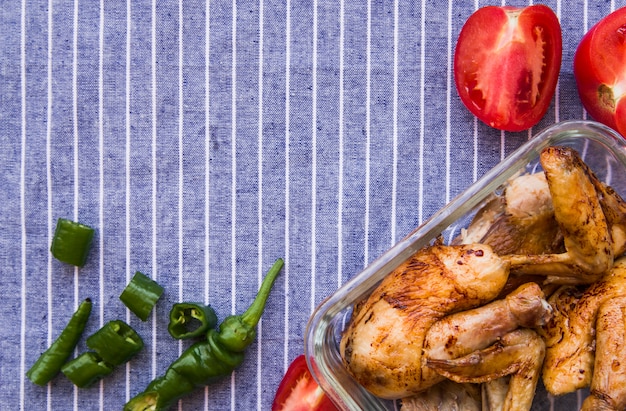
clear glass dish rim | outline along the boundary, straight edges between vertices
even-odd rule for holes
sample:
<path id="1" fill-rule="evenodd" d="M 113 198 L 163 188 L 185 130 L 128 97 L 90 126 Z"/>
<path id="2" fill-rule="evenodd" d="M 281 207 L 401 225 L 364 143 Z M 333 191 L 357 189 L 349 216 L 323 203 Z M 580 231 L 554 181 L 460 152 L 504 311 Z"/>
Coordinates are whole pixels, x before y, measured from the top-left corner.
<path id="1" fill-rule="evenodd" d="M 538 157 L 543 148 L 574 138 L 589 139 L 597 141 L 608 148 L 626 168 L 626 140 L 614 130 L 597 122 L 589 120 L 569 120 L 557 123 L 544 129 L 531 138 L 452 200 L 422 224 L 372 262 L 359 273 L 319 304 L 310 317 L 304 334 L 304 350 L 308 365 L 314 378 L 326 393 L 341 408 L 347 410 L 367 409 L 384 411 L 389 409 L 382 405 L 381 400 L 374 397 L 352 380 L 344 378 L 344 384 L 337 378 L 341 378 L 334 372 L 337 364 L 331 364 L 334 359 L 328 351 L 328 342 L 332 335 L 332 323 L 335 316 L 348 309 L 360 298 L 367 293 L 388 273 L 414 252 L 428 244 L 455 221 L 479 204 L 483 199 L 530 162 Z"/>

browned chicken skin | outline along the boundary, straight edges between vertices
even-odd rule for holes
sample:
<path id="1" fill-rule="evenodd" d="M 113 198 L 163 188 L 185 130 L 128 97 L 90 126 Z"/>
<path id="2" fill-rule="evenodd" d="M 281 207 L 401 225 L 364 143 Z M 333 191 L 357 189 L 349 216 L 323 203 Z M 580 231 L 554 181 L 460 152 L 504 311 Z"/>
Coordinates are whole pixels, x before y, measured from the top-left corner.
<path id="1" fill-rule="evenodd" d="M 483 383 L 510 375 L 509 385 L 502 409 L 504 411 L 525 411 L 531 409 L 536 386 L 540 376 L 540 372 L 545 352 L 545 343 L 533 329 L 521 328 L 516 330 L 506 334 L 494 344 L 483 350 L 476 351 L 466 356 L 449 360 L 443 360 L 427 359 L 427 365 L 453 381 L 461 383 Z"/>
<path id="2" fill-rule="evenodd" d="M 626 297 L 621 297 L 608 300 L 599 309 L 596 324 L 597 335 L 596 340 L 596 355 L 590 394 L 584 402 L 581 411 L 622 411 L 626 409 Z"/>
<path id="3" fill-rule="evenodd" d="M 402 399 L 402 411 L 481 411 L 481 397 L 480 386 L 475 384 L 459 384 L 449 380 L 443 380 L 443 381 L 413 396 Z"/>
<path id="4" fill-rule="evenodd" d="M 582 292 L 579 288 L 571 286 L 565 286 L 559 290 L 548 300 L 555 310 L 553 318 L 542 331 L 546 344 L 546 356 L 543 368 L 543 380 L 547 391 L 555 395 L 562 395 L 590 385 L 592 377 L 596 337 L 595 323 L 598 311 L 601 305 L 611 299 L 621 296 L 626 296 L 626 257 L 621 257 L 603 279 L 594 283 Z"/>
<path id="5" fill-rule="evenodd" d="M 490 245 L 498 255 L 519 254 L 544 254 L 564 251 L 559 227 L 556 221 L 548 184 L 544 172 L 522 175 L 510 180 L 504 190 L 503 194 L 489 202 L 485 211 L 481 211 L 475 218 L 462 237 L 455 241 L 465 242 L 467 238 L 472 238 L 476 242 Z"/>
<path id="6" fill-rule="evenodd" d="M 509 391 L 509 387 L 510 375 L 498 378 L 485 382 L 481 384 L 481 389 L 482 411 L 502 411 Z"/>
<path id="7" fill-rule="evenodd" d="M 506 334 L 520 327 L 536 328 L 546 325 L 552 316 L 552 308 L 543 297 L 543 293 L 536 283 L 528 283 L 521 286 L 503 299 L 497 300 L 483 306 L 446 316 L 431 326 L 427 332 L 424 342 L 424 362 L 428 359 L 454 359 L 468 354 L 474 351 L 485 348 L 496 342 Z M 436 379 L 438 374 L 429 369 L 423 370 L 422 379 Z"/>
<path id="8" fill-rule="evenodd" d="M 626 253 L 626 203 L 617 192 L 607 185 L 601 182 L 591 173 L 593 183 L 598 194 L 601 206 L 610 228 L 611 237 L 613 245 L 613 253 L 617 256 Z"/>
<path id="9" fill-rule="evenodd" d="M 539 376 L 544 353 L 544 344 L 540 337 L 529 329 L 520 333 L 520 327 L 535 328 L 543 326 L 552 318 L 552 308 L 543 298 L 543 294 L 538 284 L 526 283 L 505 298 L 474 309 L 450 315 L 435 323 L 428 331 L 424 345 L 422 380 L 446 377 L 460 383 L 482 383 L 508 375 L 515 374 L 510 380 L 503 399 L 504 410 L 526 410 L 530 408 Z"/>
<path id="10" fill-rule="evenodd" d="M 420 250 L 385 278 L 378 287 L 358 309 L 343 335 L 340 345 L 341 355 L 348 370 L 361 385 L 379 397 L 393 399 L 405 397 L 423 390 L 433 383 L 424 384 L 421 373 L 423 343 L 427 332 L 431 325 L 448 314 L 480 306 L 492 300 L 498 295 L 508 276 L 508 266 L 485 245 L 466 245 L 462 246 L 433 246 Z"/>
<path id="11" fill-rule="evenodd" d="M 517 273 L 546 274 L 548 282 L 557 282 L 563 284 L 588 284 L 600 278 L 612 266 L 614 255 L 614 248 L 608 224 L 597 192 L 592 180 L 595 179 L 576 151 L 570 148 L 554 146 L 546 148 L 541 152 L 540 161 L 546 175 L 551 194 L 555 216 L 563 236 L 565 252 L 552 254 L 509 255 L 512 271 Z"/>
<path id="12" fill-rule="evenodd" d="M 461 235 L 454 239 L 453 244 L 461 244 L 472 242 L 490 245 L 498 255 L 517 254 L 539 254 L 554 253 L 564 251 L 560 230 L 556 221 L 548 184 L 544 172 L 517 176 L 508 181 L 501 195 L 493 195 L 475 216 L 468 228 L 462 231 Z"/>

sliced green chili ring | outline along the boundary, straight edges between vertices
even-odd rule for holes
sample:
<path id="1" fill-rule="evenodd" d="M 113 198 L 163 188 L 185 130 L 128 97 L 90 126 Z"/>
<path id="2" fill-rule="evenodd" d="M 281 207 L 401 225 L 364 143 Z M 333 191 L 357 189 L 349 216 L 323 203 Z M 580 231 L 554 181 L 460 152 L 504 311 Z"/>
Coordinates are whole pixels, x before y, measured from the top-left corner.
<path id="1" fill-rule="evenodd" d="M 170 320 L 168 326 L 168 331 L 173 338 L 178 339 L 186 339 L 198 337 L 205 334 L 211 328 L 215 327 L 217 323 L 217 317 L 213 309 L 210 305 L 206 305 L 199 303 L 186 302 L 182 303 L 177 303 L 173 305 L 169 316 Z"/>
<path id="2" fill-rule="evenodd" d="M 112 320 L 107 323 L 101 328 L 93 334 L 87 338 L 86 343 L 88 347 L 94 351 L 106 362 L 114 366 L 120 365 L 128 361 L 140 351 L 144 345 L 143 341 L 133 328 L 121 320 Z"/>
<path id="3" fill-rule="evenodd" d="M 60 261 L 76 266 L 81 267 L 85 265 L 95 231 L 94 229 L 86 225 L 63 218 L 58 218 L 55 233 L 51 245 L 50 250 L 53 256 Z"/>
<path id="4" fill-rule="evenodd" d="M 62 368 L 63 374 L 75 385 L 81 388 L 86 388 L 105 377 L 113 372 L 114 367 L 106 362 L 97 354 L 93 352 L 85 352 L 74 359 L 65 364 Z"/>
<path id="5" fill-rule="evenodd" d="M 68 323 L 54 342 L 50 346 L 36 361 L 27 372 L 26 375 L 33 383 L 40 385 L 45 385 L 55 377 L 60 372 L 63 365 L 72 354 L 84 330 L 92 309 L 92 302 L 87 297 L 79 306 L 70 319 Z"/>
<path id="6" fill-rule="evenodd" d="M 126 307 L 132 311 L 135 315 L 143 321 L 146 321 L 154 306 L 163 293 L 164 289 L 159 284 L 142 273 L 137 271 L 129 283 L 119 297 Z"/>

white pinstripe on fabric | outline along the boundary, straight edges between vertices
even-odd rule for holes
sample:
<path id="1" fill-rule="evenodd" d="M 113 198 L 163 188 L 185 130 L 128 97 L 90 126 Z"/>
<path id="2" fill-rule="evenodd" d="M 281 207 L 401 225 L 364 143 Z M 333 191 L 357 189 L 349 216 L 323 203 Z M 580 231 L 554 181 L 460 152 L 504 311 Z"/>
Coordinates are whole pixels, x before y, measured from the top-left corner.
<path id="1" fill-rule="evenodd" d="M 130 202 L 131 182 L 131 171 L 130 166 L 131 160 L 130 156 L 131 146 L 131 96 L 131 56 L 132 34 L 131 28 L 132 12 L 132 7 L 131 0 L 126 0 L 126 38 L 125 44 L 126 48 L 125 57 L 125 190 L 126 194 L 125 213 L 126 234 L 125 237 L 125 253 L 126 257 L 125 266 L 125 271 L 126 283 L 129 283 L 132 277 L 131 258 L 131 235 L 130 231 L 131 223 L 131 206 Z M 129 362 L 125 366 L 125 378 L 126 382 L 125 397 L 126 402 L 131 398 L 130 387 L 130 380 L 131 366 Z M 126 322 L 130 324 L 131 318 L 131 314 L 128 309 L 126 312 Z"/>
<path id="2" fill-rule="evenodd" d="M 48 12 L 47 19 L 48 29 L 47 44 L 48 48 L 47 57 L 47 112 L 46 135 L 46 181 L 47 185 L 46 189 L 47 201 L 48 242 L 49 244 L 53 236 L 52 196 L 51 160 L 50 156 L 52 132 L 52 35 L 52 0 L 48 0 Z M 52 341 L 52 317 L 53 313 L 52 306 L 52 257 L 48 255 L 47 264 L 47 308 L 48 312 L 47 319 L 47 345 L 49 346 Z M 48 383 L 47 390 L 47 409 L 51 410 L 51 387 Z"/>
<path id="3" fill-rule="evenodd" d="M 284 304 L 285 309 L 284 316 L 283 353 L 283 372 L 286 372 L 290 360 L 288 355 L 289 339 L 289 316 L 290 312 L 289 308 L 290 304 L 290 261 L 291 255 L 290 251 L 291 247 L 290 240 L 290 221 L 288 217 L 291 211 L 290 202 L 290 174 L 291 164 L 290 153 L 291 125 L 290 118 L 291 96 L 291 75 L 290 71 L 291 65 L 291 0 L 287 0 L 285 9 L 286 15 L 286 25 L 285 42 L 286 46 L 285 55 L 285 216 L 285 228 L 284 232 L 285 244 L 284 288 L 285 289 Z"/>
<path id="4" fill-rule="evenodd" d="M 367 0 L 366 38 L 366 70 L 365 93 L 365 133 L 366 137 L 365 146 L 365 170 L 364 193 L 365 208 L 364 211 L 365 220 L 364 225 L 364 242 L 363 246 L 364 250 L 363 267 L 367 266 L 370 262 L 369 250 L 370 216 L 370 178 L 371 172 L 370 167 L 371 151 L 371 48 L 372 4 L 371 0 Z"/>
<path id="5" fill-rule="evenodd" d="M 311 129 L 312 141 L 312 151 L 311 190 L 311 252 L 310 269 L 311 267 L 310 284 L 311 291 L 310 302 L 310 312 L 312 313 L 316 306 L 315 299 L 315 289 L 316 283 L 315 279 L 316 267 L 316 255 L 317 229 L 316 225 L 317 209 L 317 116 L 318 102 L 317 98 L 318 88 L 317 80 L 318 64 L 318 5 L 317 0 L 313 0 L 313 15 L 312 24 L 313 28 L 312 49 L 312 111 L 311 115 L 312 119 Z"/>
<path id="6" fill-rule="evenodd" d="M 152 0 L 151 7 L 151 114 L 152 136 L 151 147 L 152 185 L 152 196 L 151 200 L 152 206 L 152 279 L 158 282 L 159 281 L 157 265 L 157 214 L 156 208 L 157 202 L 157 158 L 156 154 L 157 136 L 157 90 L 156 67 L 157 63 L 156 56 L 156 0 Z M 157 330 L 156 313 L 154 310 L 152 313 L 152 370 L 151 374 L 153 379 L 157 377 Z"/>
<path id="7" fill-rule="evenodd" d="M 231 89 L 231 189 L 231 260 L 231 314 L 235 314 L 236 310 L 236 274 L 237 270 L 236 251 L 236 232 L 237 210 L 237 153 L 236 149 L 237 145 L 237 48 L 237 13 L 238 13 L 236 0 L 232 0 L 232 43 L 231 80 L 232 84 Z M 230 376 L 231 385 L 230 396 L 231 411 L 236 411 L 236 370 Z"/>
<path id="8" fill-rule="evenodd" d="M 340 0 L 339 24 L 340 28 L 339 41 L 339 111 L 338 138 L 339 142 L 338 165 L 338 184 L 337 227 L 337 284 L 339 288 L 343 281 L 343 263 L 344 259 L 343 252 L 343 216 L 344 194 L 344 155 L 345 133 L 344 125 L 345 93 L 345 78 L 344 69 L 345 59 L 344 55 L 345 51 L 345 0 Z"/>
<path id="9" fill-rule="evenodd" d="M 259 44 L 258 51 L 258 101 L 257 144 L 258 148 L 257 163 L 258 188 L 257 213 L 257 222 L 258 226 L 257 233 L 257 271 L 256 280 L 258 289 L 263 279 L 263 248 L 264 244 L 263 239 L 263 137 L 264 139 L 263 126 L 264 119 L 263 112 L 264 89 L 263 85 L 264 79 L 263 73 L 264 55 L 264 23 L 265 16 L 263 0 L 259 0 L 259 23 L 258 28 L 259 32 L 258 39 Z M 264 329 L 263 318 L 261 318 L 257 326 L 257 341 L 256 345 L 257 351 L 256 386 L 256 405 L 258 410 L 262 409 L 263 405 L 261 400 L 262 396 L 262 371 L 263 349 Z"/>
<path id="10" fill-rule="evenodd" d="M 26 234 L 25 173 L 26 175 L 26 146 L 27 142 L 26 125 L 26 0 L 22 0 L 20 4 L 20 88 L 21 95 L 20 104 L 20 117 L 21 121 L 20 134 L 20 146 L 21 150 L 20 159 L 19 179 L 20 189 L 20 217 L 20 288 L 20 356 L 19 367 L 20 371 L 19 388 L 19 405 L 20 409 L 24 409 L 25 388 L 25 374 L 26 370 L 25 357 L 26 323 L 26 295 L 27 273 L 26 250 L 27 241 Z"/>
<path id="11" fill-rule="evenodd" d="M 205 161 L 204 165 L 205 169 L 204 176 L 205 180 L 204 193 L 205 207 L 204 211 L 205 225 L 204 250 L 205 248 L 204 261 L 204 300 L 205 304 L 209 304 L 210 279 L 210 255 L 209 251 L 210 237 L 210 227 L 209 218 L 211 210 L 210 207 L 210 171 L 209 173 L 211 140 L 210 137 L 210 74 L 210 36 L 211 28 L 210 24 L 211 8 L 211 1 L 205 3 L 205 55 L 204 78 L 205 96 L 204 106 L 205 114 L 204 119 L 205 135 L 205 143 L 204 147 L 205 153 Z M 209 387 L 205 387 L 204 392 L 204 410 L 208 411 Z"/>

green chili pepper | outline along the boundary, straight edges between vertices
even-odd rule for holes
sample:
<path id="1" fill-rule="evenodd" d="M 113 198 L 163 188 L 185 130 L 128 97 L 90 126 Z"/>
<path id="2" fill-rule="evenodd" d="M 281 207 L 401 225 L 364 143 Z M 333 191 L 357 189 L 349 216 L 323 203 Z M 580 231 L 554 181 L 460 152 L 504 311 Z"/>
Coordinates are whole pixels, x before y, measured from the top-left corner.
<path id="1" fill-rule="evenodd" d="M 122 320 L 112 320 L 107 323 L 101 328 L 86 339 L 87 346 L 97 353 L 102 360 L 113 366 L 118 366 L 128 361 L 142 349 L 144 345 L 143 341 L 139 335 L 135 331 L 135 330 Z"/>
<path id="2" fill-rule="evenodd" d="M 217 326 L 217 317 L 212 307 L 208 305 L 197 303 L 185 302 L 187 303 L 177 303 L 173 305 L 170 313 L 170 320 L 168 326 L 168 331 L 173 338 L 178 339 L 185 339 L 198 337 L 205 334 L 211 328 Z"/>
<path id="3" fill-rule="evenodd" d="M 61 370 L 68 379 L 77 386 L 81 388 L 86 388 L 113 372 L 114 367 L 106 362 L 95 352 L 84 352 L 79 356 L 65 364 Z"/>
<path id="4" fill-rule="evenodd" d="M 80 267 L 85 265 L 94 234 L 94 229 L 86 225 L 63 218 L 58 218 L 56 227 L 50 250 L 53 256 L 60 261 Z"/>
<path id="5" fill-rule="evenodd" d="M 255 299 L 249 308 L 240 316 L 229 316 L 219 325 L 219 331 L 212 329 L 208 331 L 206 340 L 197 342 L 184 351 L 182 355 L 170 365 L 164 375 L 152 381 L 144 391 L 133 398 L 124 406 L 124 411 L 158 411 L 167 410 L 179 399 L 197 388 L 229 375 L 244 361 L 244 349 L 251 344 L 256 334 L 255 328 L 262 315 L 268 297 L 275 280 L 283 265 L 283 259 L 278 259 L 269 271 L 264 280 Z"/>
<path id="6" fill-rule="evenodd" d="M 143 321 L 146 321 L 150 313 L 157 301 L 163 293 L 164 289 L 159 284 L 142 273 L 137 271 L 129 283 L 118 298 L 138 317 Z"/>
<path id="7" fill-rule="evenodd" d="M 41 355 L 27 372 L 26 375 L 33 383 L 40 385 L 45 385 L 60 371 L 63 365 L 72 354 L 84 330 L 92 308 L 92 302 L 88 297 L 79 306 L 70 319 L 68 323 L 57 338 L 45 352 Z"/>
<path id="8" fill-rule="evenodd" d="M 263 313 L 266 302 L 274 283 L 266 281 L 275 269 L 277 273 L 281 269 L 283 264 L 282 260 L 278 260 L 268 274 L 263 282 L 255 299 L 248 309 L 242 315 L 232 315 L 225 318 L 219 326 L 219 334 L 216 336 L 219 343 L 229 350 L 235 352 L 242 352 L 250 345 L 256 336 L 256 327 Z"/>

